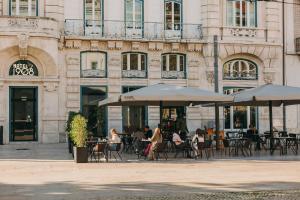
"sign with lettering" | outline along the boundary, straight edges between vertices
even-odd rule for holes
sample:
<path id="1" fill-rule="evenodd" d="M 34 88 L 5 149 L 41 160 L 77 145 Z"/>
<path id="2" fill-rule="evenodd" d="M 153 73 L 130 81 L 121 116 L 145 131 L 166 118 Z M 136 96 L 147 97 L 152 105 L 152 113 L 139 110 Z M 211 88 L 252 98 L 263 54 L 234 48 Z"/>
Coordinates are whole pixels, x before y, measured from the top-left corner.
<path id="1" fill-rule="evenodd" d="M 25 60 L 20 60 L 12 64 L 9 71 L 9 75 L 12 76 L 38 76 L 38 72 L 37 68 L 31 61 Z"/>

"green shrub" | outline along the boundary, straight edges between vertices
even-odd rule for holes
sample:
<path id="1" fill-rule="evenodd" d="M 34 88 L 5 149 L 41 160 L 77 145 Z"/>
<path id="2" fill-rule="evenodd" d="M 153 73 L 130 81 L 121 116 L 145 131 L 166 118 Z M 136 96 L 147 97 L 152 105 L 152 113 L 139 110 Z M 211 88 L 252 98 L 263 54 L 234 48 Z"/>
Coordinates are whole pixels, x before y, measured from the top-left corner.
<path id="1" fill-rule="evenodd" d="M 73 142 L 75 143 L 76 147 L 85 147 L 87 137 L 88 137 L 87 125 L 87 121 L 82 115 L 78 114 L 73 118 L 73 119 L 71 123 L 70 130 L 70 135 Z"/>
<path id="2" fill-rule="evenodd" d="M 78 112 L 70 111 L 68 114 L 68 119 L 66 123 L 66 127 L 65 131 L 70 133 L 71 129 L 71 123 L 73 119 L 76 115 L 81 114 Z"/>

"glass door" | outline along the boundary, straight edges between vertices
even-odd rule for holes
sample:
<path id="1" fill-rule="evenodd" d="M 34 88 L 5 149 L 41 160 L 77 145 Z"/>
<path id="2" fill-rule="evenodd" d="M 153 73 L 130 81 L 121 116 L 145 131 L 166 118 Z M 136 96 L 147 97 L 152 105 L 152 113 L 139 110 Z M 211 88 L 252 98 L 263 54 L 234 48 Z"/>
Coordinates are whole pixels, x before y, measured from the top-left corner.
<path id="1" fill-rule="evenodd" d="M 182 25 L 181 22 L 182 6 L 181 1 L 175 0 L 165 1 L 165 37 L 170 38 L 180 38 L 181 36 Z"/>
<path id="2" fill-rule="evenodd" d="M 102 35 L 103 22 L 102 21 L 102 0 L 85 0 L 85 35 Z"/>
<path id="3" fill-rule="evenodd" d="M 125 3 L 126 15 L 125 13 L 126 21 L 126 36 L 133 37 L 139 37 L 139 38 L 143 36 L 143 1 L 141 0 L 126 0 Z"/>
<path id="4" fill-rule="evenodd" d="M 36 118 L 37 110 L 37 88 L 25 88 L 10 88 L 10 117 L 11 141 L 37 141 L 37 116 Z"/>

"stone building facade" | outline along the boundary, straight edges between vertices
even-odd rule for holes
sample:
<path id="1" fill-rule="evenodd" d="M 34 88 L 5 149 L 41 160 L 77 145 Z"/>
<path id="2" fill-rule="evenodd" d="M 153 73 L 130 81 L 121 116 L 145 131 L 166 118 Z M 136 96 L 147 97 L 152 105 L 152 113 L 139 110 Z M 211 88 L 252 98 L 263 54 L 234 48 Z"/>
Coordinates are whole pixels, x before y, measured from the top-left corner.
<path id="1" fill-rule="evenodd" d="M 112 126 L 120 131 L 139 128 L 147 124 L 153 128 L 159 123 L 159 108 L 151 106 L 147 107 L 113 107 L 96 109 L 97 100 L 113 96 L 141 87 L 158 83 L 165 83 L 214 90 L 215 79 L 214 62 L 214 36 L 217 36 L 218 48 L 218 83 L 221 93 L 230 93 L 268 83 L 282 84 L 282 6 L 279 2 L 210 0 L 53 0 L 0 0 L 0 123 L 4 128 L 4 143 L 16 141 L 37 141 L 43 143 L 55 143 L 65 141 L 65 123 L 69 111 L 82 111 L 90 121 L 89 130 L 97 135 L 105 135 Z M 252 123 L 263 131 L 268 127 L 268 110 L 264 108 L 234 107 L 220 109 L 221 125 L 224 130 L 246 128 Z M 214 127 L 214 112 L 213 108 L 189 107 L 187 108 L 165 108 L 164 113 L 166 119 L 182 119 L 191 131 L 205 126 Z M 282 128 L 282 108 L 275 108 L 275 127 Z M 293 121 L 291 128 L 297 128 L 299 123 Z M 295 9 L 294 18 L 299 17 Z M 132 128 L 134 122 L 139 124 Z M 295 23 L 292 27 L 299 26 Z"/>

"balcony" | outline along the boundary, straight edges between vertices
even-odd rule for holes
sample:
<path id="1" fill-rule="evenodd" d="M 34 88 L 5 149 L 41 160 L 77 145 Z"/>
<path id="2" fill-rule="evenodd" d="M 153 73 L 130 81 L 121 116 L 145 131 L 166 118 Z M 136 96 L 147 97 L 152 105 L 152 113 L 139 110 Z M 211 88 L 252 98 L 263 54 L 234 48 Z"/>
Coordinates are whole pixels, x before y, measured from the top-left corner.
<path id="1" fill-rule="evenodd" d="M 296 37 L 295 44 L 295 50 L 297 54 L 300 54 L 300 37 L 298 37 L 297 39 Z"/>
<path id="2" fill-rule="evenodd" d="M 145 70 L 122 70 L 122 77 L 125 78 L 146 78 L 147 76 L 147 74 Z"/>
<path id="3" fill-rule="evenodd" d="M 1 34 L 8 35 L 17 35 L 21 33 L 28 33 L 29 36 L 46 37 L 50 37 L 59 38 L 59 33 L 58 22 L 55 20 L 51 18 L 43 17 L 31 17 L 9 16 L 0 16 L 0 30 Z"/>
<path id="4" fill-rule="evenodd" d="M 162 78 L 165 79 L 185 79 L 186 77 L 186 75 L 184 71 L 162 71 Z"/>
<path id="5" fill-rule="evenodd" d="M 258 79 L 258 75 L 255 73 L 239 72 L 241 73 L 235 72 L 237 73 L 224 73 L 223 78 L 225 80 L 256 80 Z"/>
<path id="6" fill-rule="evenodd" d="M 202 24 L 180 24 L 172 26 L 175 30 L 166 30 L 164 23 L 154 22 L 146 22 L 142 23 L 138 22 L 112 21 L 107 20 L 105 21 L 81 20 L 73 19 L 65 20 L 65 36 L 84 36 L 93 38 L 114 39 L 137 39 L 160 40 L 200 40 L 203 38 L 202 33 Z"/>

